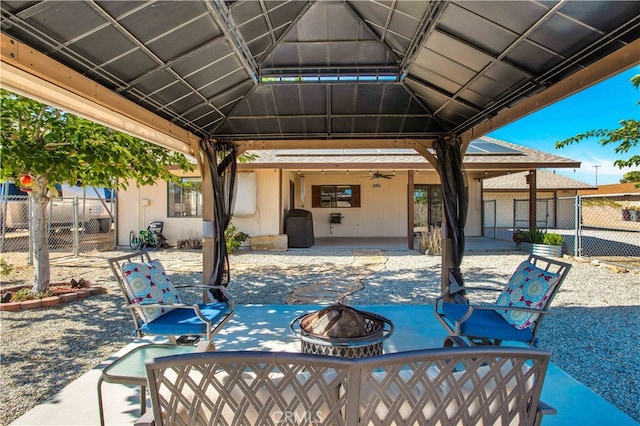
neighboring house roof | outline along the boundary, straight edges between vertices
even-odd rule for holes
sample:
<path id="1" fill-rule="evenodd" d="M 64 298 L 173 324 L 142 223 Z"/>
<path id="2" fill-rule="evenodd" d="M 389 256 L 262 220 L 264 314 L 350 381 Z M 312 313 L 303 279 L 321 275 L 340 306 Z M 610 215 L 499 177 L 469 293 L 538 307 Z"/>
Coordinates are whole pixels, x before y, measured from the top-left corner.
<path id="1" fill-rule="evenodd" d="M 538 190 L 566 190 L 589 189 L 595 189 L 596 187 L 580 181 L 546 170 L 538 170 L 536 174 L 536 185 Z M 528 172 L 519 172 L 493 178 L 485 179 L 483 185 L 484 191 L 529 191 L 529 186 L 526 179 Z"/>
<path id="2" fill-rule="evenodd" d="M 594 195 L 615 194 L 636 193 L 640 193 L 640 187 L 636 187 L 636 183 L 618 183 L 616 184 L 599 185 L 598 187 L 594 187 L 578 191 L 578 195 Z"/>
<path id="3" fill-rule="evenodd" d="M 424 157 L 411 149 L 309 149 L 269 150 L 249 151 L 257 156 L 255 160 L 240 166 L 242 168 L 264 168 L 345 169 L 387 168 L 404 169 L 428 169 L 433 168 Z M 569 168 L 579 167 L 580 163 L 570 159 L 522 146 L 487 137 L 482 137 L 472 142 L 464 158 L 464 164 L 467 169 L 484 170 L 518 170 L 542 167 Z"/>

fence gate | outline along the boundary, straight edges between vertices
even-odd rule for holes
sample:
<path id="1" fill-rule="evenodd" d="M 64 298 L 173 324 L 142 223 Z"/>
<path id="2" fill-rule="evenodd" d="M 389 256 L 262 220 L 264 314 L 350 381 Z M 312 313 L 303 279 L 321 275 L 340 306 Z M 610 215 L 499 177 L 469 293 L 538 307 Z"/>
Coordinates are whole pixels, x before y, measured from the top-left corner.
<path id="1" fill-rule="evenodd" d="M 116 201 L 98 198 L 76 197 L 66 198 L 53 198 L 47 207 L 46 213 L 47 219 L 47 233 L 51 258 L 70 256 L 94 250 L 112 250 L 115 246 L 115 231 L 112 224 Z M 33 264 L 33 228 L 31 224 L 31 201 L 29 195 L 11 196 L 0 196 L 0 257 L 8 264 L 19 267 Z"/>
<path id="2" fill-rule="evenodd" d="M 529 199 L 515 199 L 514 202 L 513 214 L 514 220 L 513 225 L 514 229 L 529 229 Z M 545 229 L 553 225 L 550 216 L 550 208 L 549 204 L 554 201 L 550 199 L 536 199 L 536 227 L 539 229 Z"/>
<path id="3" fill-rule="evenodd" d="M 497 204 L 496 200 L 485 200 L 483 204 L 483 237 L 495 239 L 497 238 Z"/>

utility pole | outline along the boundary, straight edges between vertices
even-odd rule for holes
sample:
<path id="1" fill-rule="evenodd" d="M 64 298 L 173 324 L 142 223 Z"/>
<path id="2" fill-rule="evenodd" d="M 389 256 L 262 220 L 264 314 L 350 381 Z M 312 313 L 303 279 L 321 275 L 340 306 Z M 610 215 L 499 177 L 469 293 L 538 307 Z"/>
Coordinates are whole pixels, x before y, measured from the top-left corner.
<path id="1" fill-rule="evenodd" d="M 598 186 L 598 168 L 602 166 L 599 165 L 593 165 L 592 167 L 596 168 L 595 169 L 595 186 Z"/>

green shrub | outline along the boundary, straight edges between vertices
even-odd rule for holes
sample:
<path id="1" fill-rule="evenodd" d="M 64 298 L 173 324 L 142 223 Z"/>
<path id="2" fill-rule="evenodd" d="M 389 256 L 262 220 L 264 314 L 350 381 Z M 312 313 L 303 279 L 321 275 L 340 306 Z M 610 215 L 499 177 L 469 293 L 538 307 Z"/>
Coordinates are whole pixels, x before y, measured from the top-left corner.
<path id="1" fill-rule="evenodd" d="M 240 248 L 241 244 L 249 238 L 249 235 L 243 232 L 239 231 L 235 225 L 229 225 L 225 231 L 224 235 L 226 244 L 227 252 L 231 254 L 236 252 Z"/>
<path id="2" fill-rule="evenodd" d="M 21 288 L 14 293 L 11 299 L 12 302 L 20 302 L 33 299 L 29 288 Z"/>
<path id="3" fill-rule="evenodd" d="M 563 243 L 563 238 L 561 235 L 554 233 L 546 233 L 544 239 L 544 244 L 548 245 L 552 245 L 561 246 Z"/>
<path id="4" fill-rule="evenodd" d="M 524 242 L 534 244 L 544 244 L 545 233 L 543 231 L 536 229 L 532 230 L 516 230 L 514 234 L 513 239 L 516 243 Z"/>
<path id="5" fill-rule="evenodd" d="M 13 264 L 9 263 L 4 257 L 0 257 L 0 275 L 4 276 L 8 276 L 13 270 Z"/>

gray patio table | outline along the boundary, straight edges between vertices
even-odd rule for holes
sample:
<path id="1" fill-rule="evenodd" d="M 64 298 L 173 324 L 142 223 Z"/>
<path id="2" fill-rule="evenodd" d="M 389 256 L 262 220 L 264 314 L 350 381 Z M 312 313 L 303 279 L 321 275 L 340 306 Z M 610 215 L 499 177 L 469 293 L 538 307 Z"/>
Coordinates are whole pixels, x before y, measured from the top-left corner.
<path id="1" fill-rule="evenodd" d="M 140 397 L 140 415 L 146 413 L 146 389 L 147 381 L 145 365 L 145 360 L 157 357 L 196 352 L 196 346 L 190 345 L 150 344 L 146 344 L 135 348 L 126 354 L 116 360 L 104 369 L 99 379 L 97 384 L 100 425 L 104 426 L 104 417 L 101 386 L 103 382 L 140 386 L 141 390 Z"/>

